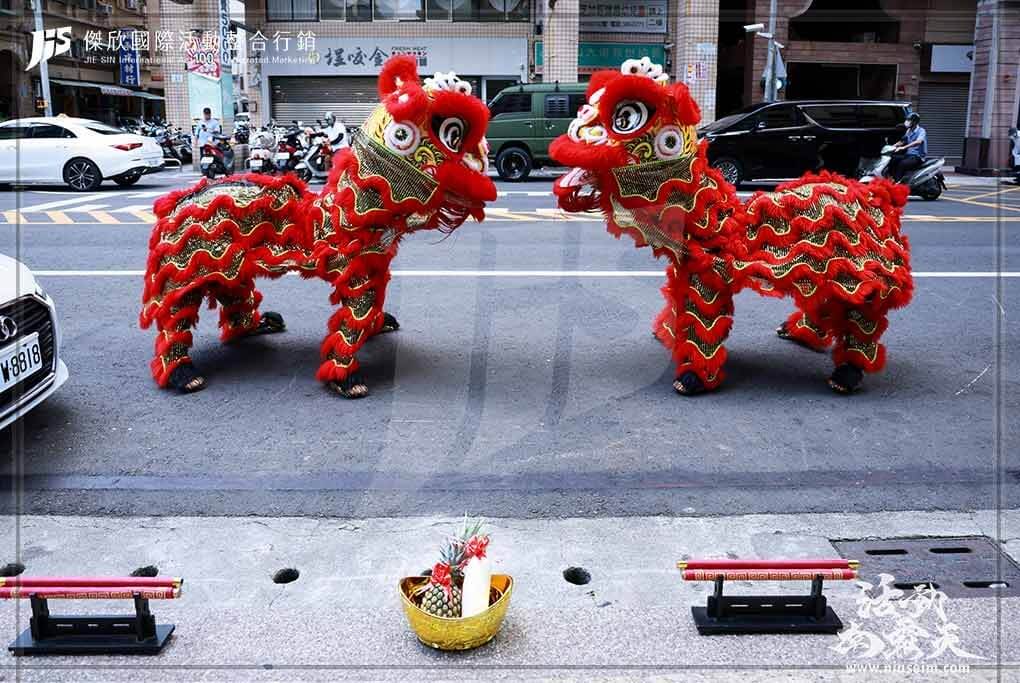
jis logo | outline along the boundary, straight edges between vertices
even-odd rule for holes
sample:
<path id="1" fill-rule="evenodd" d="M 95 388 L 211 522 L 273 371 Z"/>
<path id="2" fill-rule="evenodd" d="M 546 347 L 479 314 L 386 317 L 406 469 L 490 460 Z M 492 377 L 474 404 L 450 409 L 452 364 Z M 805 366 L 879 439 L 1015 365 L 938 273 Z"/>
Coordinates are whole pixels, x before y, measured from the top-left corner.
<path id="1" fill-rule="evenodd" d="M 71 26 L 49 29 L 32 32 L 33 42 L 31 59 L 26 71 L 30 70 L 39 64 L 51 58 L 68 52 L 71 47 Z"/>

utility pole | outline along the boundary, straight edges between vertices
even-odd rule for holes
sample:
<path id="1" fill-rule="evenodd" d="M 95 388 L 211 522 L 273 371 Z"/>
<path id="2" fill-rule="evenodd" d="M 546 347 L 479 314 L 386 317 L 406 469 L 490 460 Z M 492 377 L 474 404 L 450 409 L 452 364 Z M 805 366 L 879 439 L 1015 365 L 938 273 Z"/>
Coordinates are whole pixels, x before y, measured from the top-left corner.
<path id="1" fill-rule="evenodd" d="M 766 66 L 765 72 L 766 76 L 766 80 L 764 92 L 764 98 L 766 102 L 774 102 L 776 98 L 775 82 L 776 80 L 776 60 L 775 56 L 776 46 L 775 41 L 777 6 L 777 0 L 770 0 L 770 7 L 768 47 Z"/>
<path id="2" fill-rule="evenodd" d="M 44 115 L 48 117 L 52 116 L 52 104 L 50 100 L 50 85 L 48 75 L 48 66 L 46 60 L 42 59 L 39 65 L 40 72 L 41 94 L 45 104 L 45 108 Z M 41 37 L 44 30 L 42 6 L 42 0 L 34 0 L 34 9 L 35 29 Z"/>

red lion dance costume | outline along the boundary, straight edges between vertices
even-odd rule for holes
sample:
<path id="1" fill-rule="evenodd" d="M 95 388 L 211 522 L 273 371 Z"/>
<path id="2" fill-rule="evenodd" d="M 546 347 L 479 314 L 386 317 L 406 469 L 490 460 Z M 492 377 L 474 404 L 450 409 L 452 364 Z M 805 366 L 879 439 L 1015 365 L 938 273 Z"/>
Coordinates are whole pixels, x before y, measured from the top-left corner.
<path id="1" fill-rule="evenodd" d="M 338 153 L 324 191 L 318 197 L 292 176 L 277 178 L 251 174 L 208 183 L 163 197 L 154 204 L 157 221 L 151 237 L 140 321 L 143 328 L 155 323 L 158 330 L 151 369 L 158 384 L 192 392 L 205 387 L 188 354 L 202 301 L 219 304 L 222 341 L 284 329 L 282 316 L 258 310 L 262 297 L 255 287 L 256 277 L 277 278 L 289 272 L 325 279 L 335 287 L 330 301 L 340 307 L 330 319 L 317 378 L 348 398 L 367 395 L 367 388 L 358 376 L 357 352 L 372 335 L 399 327 L 395 319 L 383 310 L 390 265 L 401 239 L 411 231 L 438 228 L 449 232 L 471 216 L 482 221 L 484 202 L 496 199 L 496 190 L 486 173 L 488 109 L 470 93 L 470 85 L 449 72 L 419 83 L 416 61 L 407 55 L 390 58 L 379 75 L 380 104 L 352 140 L 352 147 Z"/>
<path id="2" fill-rule="evenodd" d="M 695 127 L 701 112 L 683 84 L 670 85 L 661 68 L 647 59 L 626 61 L 620 71 L 602 71 L 591 77 L 587 99 L 569 129 L 551 145 L 551 157 L 574 169 L 555 182 L 554 191 L 562 209 L 573 212 L 601 209 L 614 236 L 627 235 L 670 261 L 663 293 L 667 304 L 654 323 L 654 334 L 671 351 L 678 370 L 674 388 L 683 395 L 716 389 L 724 378 L 725 342 L 731 327 L 734 294 L 747 287 L 767 296 L 792 297 L 797 309 L 777 331 L 778 335 L 821 351 L 834 344 L 833 357 L 836 367 L 828 382 L 833 389 L 846 394 L 857 388 L 865 372 L 878 372 L 885 364 L 885 348 L 878 340 L 887 327 L 887 311 L 908 304 L 913 290 L 907 238 L 900 233 L 900 215 L 907 196 L 906 189 L 881 179 L 864 184 L 832 174 L 809 175 L 778 187 L 774 193 L 758 193 L 743 205 L 730 185 L 707 163 L 706 144 L 698 144 Z"/>

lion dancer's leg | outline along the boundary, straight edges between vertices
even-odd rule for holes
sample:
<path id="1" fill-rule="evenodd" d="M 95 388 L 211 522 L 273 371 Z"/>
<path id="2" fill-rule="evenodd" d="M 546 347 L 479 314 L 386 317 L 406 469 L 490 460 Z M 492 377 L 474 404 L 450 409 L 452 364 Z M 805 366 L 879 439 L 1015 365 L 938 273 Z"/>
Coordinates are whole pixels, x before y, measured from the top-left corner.
<path id="1" fill-rule="evenodd" d="M 359 398 L 368 395 L 368 388 L 358 373 L 357 353 L 369 338 L 375 334 L 396 329 L 397 321 L 383 311 L 386 289 L 389 278 L 389 260 L 379 257 L 370 267 L 337 283 L 330 301 L 341 306 L 329 320 L 329 333 L 322 345 L 322 361 L 316 377 L 347 398 Z"/>
<path id="2" fill-rule="evenodd" d="M 724 378 L 723 368 L 727 355 L 724 345 L 732 324 L 733 303 L 731 290 L 725 277 L 714 267 L 692 271 L 672 265 L 667 272 L 667 282 L 662 291 L 668 303 L 656 322 L 656 336 L 671 350 L 676 366 L 675 390 L 680 394 L 691 395 L 714 389 L 720 385 Z"/>
<path id="3" fill-rule="evenodd" d="M 878 341 L 888 326 L 886 312 L 859 308 L 847 308 L 842 320 L 842 325 L 838 328 L 836 345 L 832 355 L 836 367 L 829 380 L 830 387 L 839 393 L 847 394 L 853 392 L 862 381 L 864 372 L 878 372 L 885 366 L 886 347 Z"/>
<path id="4" fill-rule="evenodd" d="M 825 314 L 812 316 L 802 310 L 797 309 L 789 317 L 776 331 L 777 335 L 783 339 L 792 341 L 812 350 L 820 352 L 824 351 L 831 346 L 833 339 L 831 332 L 831 322 Z"/>
<path id="5" fill-rule="evenodd" d="M 199 311 L 203 298 L 203 289 L 195 288 L 181 297 L 172 305 L 155 313 L 154 317 L 157 327 L 157 335 L 155 343 L 155 356 L 151 364 L 153 376 L 160 388 L 170 386 L 187 393 L 202 390 L 205 386 L 205 379 L 195 370 L 188 352 L 193 342 L 192 329 L 197 325 Z"/>
<path id="6" fill-rule="evenodd" d="M 249 280 L 238 287 L 216 291 L 216 298 L 221 305 L 220 316 L 221 340 L 226 343 L 248 336 L 281 332 L 286 329 L 283 318 L 279 313 L 267 311 L 263 313 L 257 309 L 263 297 L 255 287 L 254 282 Z"/>

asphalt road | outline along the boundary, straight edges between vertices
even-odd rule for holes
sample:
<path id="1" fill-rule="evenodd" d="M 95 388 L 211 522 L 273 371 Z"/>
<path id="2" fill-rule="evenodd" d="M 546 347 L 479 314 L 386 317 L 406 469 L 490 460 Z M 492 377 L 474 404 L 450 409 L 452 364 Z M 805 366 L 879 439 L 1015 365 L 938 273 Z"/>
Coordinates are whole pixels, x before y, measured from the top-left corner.
<path id="1" fill-rule="evenodd" d="M 888 367 L 851 398 L 834 395 L 825 385 L 831 360 L 777 339 L 772 330 L 790 311 L 789 303 L 746 293 L 737 298 L 727 383 L 720 392 L 696 398 L 680 398 L 671 389 L 673 370 L 668 354 L 650 335 L 651 321 L 661 307 L 662 262 L 608 235 L 598 220 L 566 220 L 555 212 L 548 178 L 507 186 L 485 224 L 468 223 L 450 237 L 421 233 L 404 243 L 386 306 L 402 323 L 401 331 L 372 340 L 360 358 L 373 395 L 350 402 L 325 391 L 313 378 L 330 308 L 326 284 L 289 278 L 263 284 L 264 309 L 283 312 L 289 331 L 224 347 L 216 341 L 215 312 L 202 319 L 193 356 L 210 377 L 208 390 L 189 397 L 158 390 L 147 372 L 154 334 L 137 326 L 151 204 L 156 195 L 195 179 L 164 173 L 125 191 L 112 186 L 86 196 L 54 188 L 0 192 L 0 251 L 26 261 L 58 303 L 70 381 L 51 399 L 1 436 L 3 491 L 23 472 L 24 489 L 2 499 L 3 511 L 70 514 L 405 516 L 475 512 L 494 517 L 722 514 L 757 512 L 914 510 L 1018 507 L 1020 497 L 1020 429 L 1017 425 L 1020 279 L 988 276 L 993 270 L 1020 271 L 1020 188 L 956 187 L 939 202 L 911 202 L 905 224 L 918 277 L 914 302 L 890 317 Z M 457 271 L 501 271 L 484 277 Z"/>

